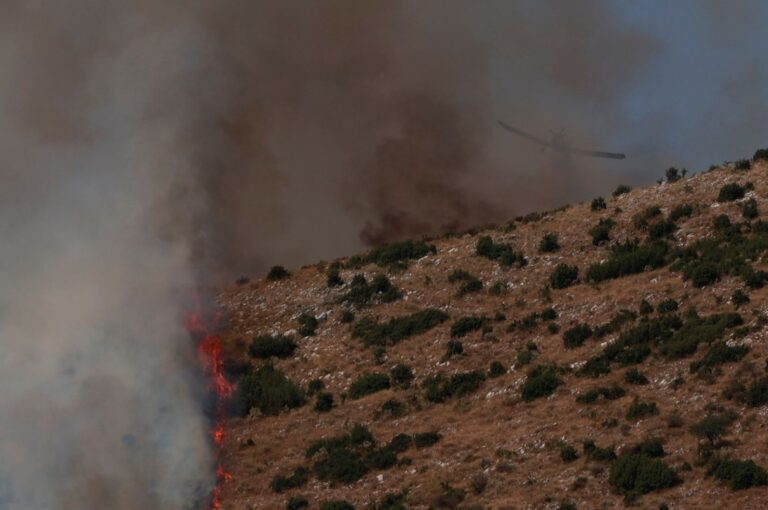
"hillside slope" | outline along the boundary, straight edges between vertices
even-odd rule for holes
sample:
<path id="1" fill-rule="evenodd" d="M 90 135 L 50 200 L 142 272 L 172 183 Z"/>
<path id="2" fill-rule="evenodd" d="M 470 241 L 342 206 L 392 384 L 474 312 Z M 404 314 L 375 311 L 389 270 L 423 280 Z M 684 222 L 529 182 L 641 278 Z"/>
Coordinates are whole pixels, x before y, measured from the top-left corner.
<path id="1" fill-rule="evenodd" d="M 506 225 L 427 241 L 435 251 L 411 260 L 398 260 L 397 250 L 337 262 L 341 285 L 329 286 L 330 263 L 305 267 L 284 278 L 232 285 L 217 294 L 228 324 L 222 340 L 230 369 L 241 374 L 270 363 L 303 389 L 305 405 L 273 410 L 292 398 L 270 394 L 280 374 L 260 372 L 268 389 L 258 386 L 258 376 L 249 376 L 250 404 L 261 402 L 268 415 L 258 411 L 228 420 L 222 463 L 233 476 L 222 489 L 223 509 L 281 509 L 292 498 L 297 509 L 303 496 L 314 510 L 324 501 L 346 500 L 358 509 L 437 508 L 529 509 L 558 508 L 617 508 L 634 501 L 639 508 L 765 508 L 768 492 L 761 468 L 722 460 L 749 461 L 768 469 L 767 289 L 767 270 L 768 226 L 759 220 L 768 212 L 768 160 L 756 159 L 746 171 L 729 166 L 605 199 L 605 208 L 587 203 L 515 220 Z M 308 389 L 316 379 L 334 399 L 330 412 L 315 411 L 316 396 Z M 350 433 L 345 443 L 319 445 L 313 456 L 305 451 L 314 441 Z M 568 269 L 553 281 L 552 274 L 560 264 L 577 266 L 578 280 L 569 285 Z M 555 234 L 554 251 L 540 251 L 544 234 Z M 605 242 L 593 228 L 602 220 L 610 221 Z M 439 433 L 417 437 L 420 448 L 397 434 Z M 390 372 L 399 363 L 412 369 L 415 378 L 408 384 L 408 369 Z M 362 374 L 382 374 L 351 387 Z M 707 416 L 709 429 L 690 429 Z M 356 423 L 365 425 L 375 438 L 373 443 Z M 539 378 L 525 383 L 537 366 Z M 405 498 L 382 498 L 403 491 Z M 616 250 L 613 245 L 639 239 Z M 383 326 L 387 320 L 413 318 Z"/>

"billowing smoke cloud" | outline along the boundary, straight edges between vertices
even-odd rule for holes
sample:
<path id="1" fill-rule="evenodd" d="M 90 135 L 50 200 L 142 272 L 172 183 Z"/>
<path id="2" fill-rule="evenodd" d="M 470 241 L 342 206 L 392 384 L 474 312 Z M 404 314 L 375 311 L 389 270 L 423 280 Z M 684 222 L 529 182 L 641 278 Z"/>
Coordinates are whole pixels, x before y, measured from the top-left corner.
<path id="1" fill-rule="evenodd" d="M 163 1 L 76 0 L 64 3 L 12 0 L 4 3 L 0 27 L 0 240 L 0 459 L 0 509 L 193 509 L 210 489 L 212 460 L 191 347 L 180 322 L 183 304 L 193 286 L 260 271 L 272 264 L 296 265 L 350 253 L 372 244 L 507 219 L 514 215 L 606 193 L 623 180 L 648 182 L 657 178 L 676 153 L 696 150 L 696 164 L 727 149 L 756 147 L 767 74 L 762 44 L 745 53 L 748 81 L 731 66 L 722 80 L 704 66 L 707 54 L 724 61 L 748 44 L 749 8 L 727 10 L 731 45 L 721 46 L 716 3 L 676 7 L 668 26 L 649 24 L 644 7 L 589 1 L 582 2 L 277 0 Z M 541 135 L 564 128 L 572 144 L 630 153 L 627 162 L 558 159 L 497 128 L 498 118 Z M 685 73 L 663 60 L 679 51 L 666 35 L 679 32 L 675 19 L 696 25 L 700 55 Z M 684 78 L 702 70 L 700 108 L 694 106 Z M 704 121 L 724 117 L 726 130 Z M 724 97 L 733 104 L 721 108 L 715 99 Z"/>

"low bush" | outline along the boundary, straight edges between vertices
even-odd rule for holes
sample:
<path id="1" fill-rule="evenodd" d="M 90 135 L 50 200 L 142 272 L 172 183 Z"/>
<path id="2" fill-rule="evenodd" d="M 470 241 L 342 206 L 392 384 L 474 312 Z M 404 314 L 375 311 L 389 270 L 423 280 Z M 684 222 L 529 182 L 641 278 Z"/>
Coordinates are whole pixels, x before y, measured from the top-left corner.
<path id="1" fill-rule="evenodd" d="M 436 309 L 427 309 L 409 315 L 393 318 L 386 322 L 380 323 L 372 318 L 364 318 L 356 322 L 352 329 L 352 337 L 361 339 L 368 346 L 375 345 L 382 346 L 388 344 L 395 344 L 410 337 L 426 332 L 449 319 L 448 314 Z"/>
<path id="2" fill-rule="evenodd" d="M 488 378 L 496 378 L 505 375 L 507 371 L 503 364 L 498 361 L 493 361 L 490 365 L 488 373 Z"/>
<path id="3" fill-rule="evenodd" d="M 345 500 L 333 500 L 331 501 L 324 501 L 320 503 L 319 510 L 355 510 L 355 506 Z"/>
<path id="4" fill-rule="evenodd" d="M 271 281 L 276 281 L 280 280 L 285 279 L 291 276 L 291 273 L 282 266 L 276 265 L 278 266 L 273 266 L 270 270 L 267 275 L 267 279 Z"/>
<path id="5" fill-rule="evenodd" d="M 661 215 L 661 210 L 659 206 L 654 205 L 648 207 L 639 213 L 635 214 L 632 219 L 635 227 L 639 229 L 644 229 L 648 227 L 650 220 L 656 218 Z"/>
<path id="6" fill-rule="evenodd" d="M 672 209 L 669 215 L 669 221 L 675 222 L 684 217 L 691 217 L 693 213 L 693 207 L 688 204 L 684 204 L 676 206 Z"/>
<path id="7" fill-rule="evenodd" d="M 355 313 L 349 310 L 344 310 L 341 314 L 339 319 L 341 323 L 347 324 L 350 323 L 354 322 L 355 318 Z"/>
<path id="8" fill-rule="evenodd" d="M 667 182 L 671 183 L 676 182 L 684 176 L 686 172 L 685 168 L 681 171 L 674 167 L 669 167 L 665 172 L 665 177 Z"/>
<path id="9" fill-rule="evenodd" d="M 616 455 L 613 446 L 601 448 L 597 446 L 593 440 L 585 440 L 583 443 L 583 451 L 585 455 L 589 460 L 598 461 L 611 461 L 616 459 Z"/>
<path id="10" fill-rule="evenodd" d="M 759 213 L 757 205 L 757 202 L 753 197 L 742 204 L 742 217 L 748 220 L 754 219 L 758 217 Z"/>
<path id="11" fill-rule="evenodd" d="M 409 449 L 413 444 L 413 437 L 410 435 L 401 433 L 396 435 L 392 438 L 388 444 L 388 448 L 396 452 L 400 453 L 405 451 Z"/>
<path id="12" fill-rule="evenodd" d="M 286 510 L 299 510 L 303 508 L 309 508 L 309 502 L 306 497 L 300 496 L 292 496 L 288 501 L 286 505 Z"/>
<path id="13" fill-rule="evenodd" d="M 315 403 L 314 410 L 321 413 L 328 412 L 334 407 L 334 399 L 332 394 L 328 392 L 321 392 L 317 394 Z"/>
<path id="14" fill-rule="evenodd" d="M 732 295 L 731 300 L 735 307 L 738 308 L 750 302 L 749 296 L 741 289 L 737 289 Z"/>
<path id="15" fill-rule="evenodd" d="M 579 456 L 576 449 L 572 446 L 566 443 L 561 443 L 559 451 L 561 460 L 566 463 L 571 462 L 577 460 Z"/>
<path id="16" fill-rule="evenodd" d="M 615 197 L 628 193 L 631 191 L 631 187 L 630 187 L 626 185 L 619 185 L 614 191 L 612 195 Z"/>
<path id="17" fill-rule="evenodd" d="M 756 407 L 768 404 L 768 377 L 764 377 L 751 383 L 747 389 L 746 398 L 746 403 L 751 407 Z"/>
<path id="18" fill-rule="evenodd" d="M 628 501 L 634 497 L 678 485 L 682 481 L 673 469 L 668 466 L 661 460 L 642 454 L 628 452 L 623 454 L 611 464 L 609 476 L 609 484 L 616 493 L 628 496 Z"/>
<path id="19" fill-rule="evenodd" d="M 248 347 L 248 352 L 251 357 L 263 359 L 269 358 L 273 356 L 282 359 L 292 356 L 297 348 L 297 345 L 291 337 L 282 335 L 261 335 L 256 337 Z"/>
<path id="20" fill-rule="evenodd" d="M 549 278 L 550 286 L 555 289 L 564 289 L 576 283 L 578 276 L 578 267 L 561 263 L 556 266 Z"/>
<path id="21" fill-rule="evenodd" d="M 630 447 L 628 451 L 633 454 L 638 454 L 647 456 L 653 458 L 665 457 L 666 453 L 663 447 L 663 441 L 659 438 L 648 438 Z"/>
<path id="22" fill-rule="evenodd" d="M 720 188 L 717 200 L 719 202 L 728 202 L 738 200 L 744 197 L 746 193 L 746 189 L 742 186 L 737 183 L 730 183 L 725 185 Z"/>
<path id="23" fill-rule="evenodd" d="M 753 161 L 766 160 L 768 160 L 768 148 L 757 149 L 753 156 Z"/>
<path id="24" fill-rule="evenodd" d="M 440 440 L 442 436 L 436 432 L 432 431 L 430 432 L 418 433 L 413 435 L 413 441 L 414 445 L 418 448 L 422 448 L 431 446 L 435 444 Z"/>
<path id="25" fill-rule="evenodd" d="M 638 385 L 645 385 L 649 383 L 649 381 L 647 377 L 636 369 L 633 368 L 624 373 L 624 381 L 629 384 Z"/>
<path id="26" fill-rule="evenodd" d="M 560 249 L 560 246 L 558 241 L 558 237 L 556 234 L 547 232 L 549 233 L 545 233 L 539 244 L 539 251 L 543 253 L 549 253 L 554 252 Z"/>
<path id="27" fill-rule="evenodd" d="M 299 386 L 289 379 L 279 370 L 270 365 L 266 365 L 242 377 L 238 385 L 238 394 L 243 410 L 247 413 L 255 408 L 265 415 L 276 415 L 285 410 L 302 406 L 305 402 L 305 398 Z"/>
<path id="28" fill-rule="evenodd" d="M 524 401 L 529 402 L 542 397 L 546 397 L 552 394 L 563 382 L 559 376 L 557 368 L 553 365 L 549 364 L 544 364 L 536 367 L 527 374 L 527 378 L 521 388 L 521 395 Z"/>
<path id="29" fill-rule="evenodd" d="M 358 377 L 351 385 L 348 391 L 348 395 L 350 399 L 358 399 L 371 394 L 390 388 L 390 382 L 388 374 L 378 373 L 365 373 Z"/>
<path id="30" fill-rule="evenodd" d="M 630 406 L 626 414 L 626 419 L 630 420 L 653 416 L 660 413 L 656 404 L 652 402 L 643 402 L 638 398 L 635 399 Z"/>
<path id="31" fill-rule="evenodd" d="M 707 440 L 712 445 L 725 434 L 728 428 L 735 419 L 734 415 L 730 413 L 719 413 L 706 416 L 698 422 L 690 427 L 691 432 L 698 437 Z"/>
<path id="32" fill-rule="evenodd" d="M 410 260 L 418 259 L 431 254 L 437 254 L 436 246 L 420 241 L 407 240 L 382 246 L 371 251 L 365 256 L 364 261 L 368 263 L 373 263 L 380 266 L 390 266 L 394 264 L 401 264 Z"/>
<path id="33" fill-rule="evenodd" d="M 586 274 L 587 280 L 596 283 L 606 280 L 643 272 L 646 268 L 655 269 L 662 267 L 666 264 L 666 257 L 669 252 L 669 246 L 665 241 L 655 240 L 641 244 L 637 241 L 628 241 L 622 244 L 617 244 L 612 248 L 610 258 L 606 261 L 590 265 Z"/>
<path id="34" fill-rule="evenodd" d="M 598 246 L 607 243 L 610 239 L 610 234 L 611 230 L 615 224 L 613 220 L 609 219 L 601 219 L 598 223 L 588 231 L 592 238 L 592 245 Z"/>
<path id="35" fill-rule="evenodd" d="M 458 338 L 463 337 L 470 333 L 481 329 L 486 322 L 485 317 L 470 316 L 466 317 L 463 317 L 457 320 L 452 324 L 450 333 L 451 337 Z"/>
<path id="36" fill-rule="evenodd" d="M 298 321 L 300 326 L 298 330 L 299 334 L 303 336 L 314 336 L 317 328 L 319 324 L 318 320 L 312 315 L 306 313 L 302 313 L 298 318 Z"/>
<path id="37" fill-rule="evenodd" d="M 446 357 L 456 356 L 463 354 L 463 345 L 461 341 L 456 340 L 452 339 L 447 342 L 446 351 Z"/>
<path id="38" fill-rule="evenodd" d="M 526 265 L 527 261 L 522 252 L 515 251 L 511 244 L 495 243 L 490 236 L 481 236 L 478 240 L 476 247 L 476 254 L 482 257 L 497 261 L 503 266 L 510 266 L 515 265 L 518 267 L 522 267 Z"/>
<path id="39" fill-rule="evenodd" d="M 597 211 L 606 209 L 607 206 L 605 200 L 601 197 L 597 197 L 592 200 L 591 205 L 590 207 L 592 211 Z"/>
<path id="40" fill-rule="evenodd" d="M 644 298 L 640 303 L 638 310 L 639 314 L 642 316 L 646 316 L 654 312 L 653 306 L 646 300 Z"/>
<path id="41" fill-rule="evenodd" d="M 409 366 L 402 364 L 398 364 L 390 370 L 390 377 L 393 385 L 405 389 L 409 388 L 415 376 L 413 370 Z"/>
<path id="42" fill-rule="evenodd" d="M 744 171 L 752 169 L 751 168 L 751 161 L 747 159 L 740 159 L 734 162 L 734 169 Z"/>
<path id="43" fill-rule="evenodd" d="M 285 491 L 304 486 L 309 479 L 310 471 L 306 468 L 300 467 L 295 469 L 292 475 L 288 477 L 278 475 L 273 478 L 270 484 L 271 490 L 276 493 L 280 493 Z"/>
<path id="44" fill-rule="evenodd" d="M 669 338 L 659 342 L 661 353 L 670 359 L 679 359 L 694 354 L 700 342 L 710 343 L 720 339 L 725 333 L 729 329 L 743 324 L 743 319 L 738 314 L 730 313 L 726 314 L 715 314 L 702 318 L 692 314 L 677 332 Z"/>
<path id="45" fill-rule="evenodd" d="M 690 364 L 690 373 L 696 373 L 705 368 L 712 368 L 723 364 L 736 362 L 742 359 L 749 352 L 749 348 L 745 346 L 736 346 L 732 347 L 723 341 L 718 341 L 711 344 L 705 356 L 700 360 Z"/>
<path id="46" fill-rule="evenodd" d="M 679 309 L 679 305 L 677 301 L 673 299 L 667 299 L 662 301 L 658 304 L 657 309 L 658 313 L 662 314 L 674 312 Z"/>
<path id="47" fill-rule="evenodd" d="M 586 324 L 579 324 L 565 331 L 563 335 L 563 343 L 566 348 L 570 349 L 582 346 L 585 341 L 593 335 L 592 328 Z"/>
<path id="48" fill-rule="evenodd" d="M 367 505 L 366 510 L 407 510 L 406 503 L 406 499 L 407 493 L 404 491 L 399 493 L 389 493 L 384 495 L 378 504 L 370 503 Z"/>
<path id="49" fill-rule="evenodd" d="M 673 233 L 677 230 L 677 226 L 674 221 L 668 220 L 663 220 L 651 224 L 648 228 L 648 238 L 651 240 L 662 239 L 666 238 L 671 237 Z"/>
<path id="50" fill-rule="evenodd" d="M 425 398 L 429 401 L 435 403 L 440 403 L 452 397 L 460 397 L 471 393 L 479 389 L 486 378 L 482 372 L 475 371 L 464 372 L 456 373 L 447 378 L 442 374 L 438 374 L 430 377 L 424 380 L 423 385 L 425 392 Z"/>
<path id="51" fill-rule="evenodd" d="M 624 396 L 626 393 L 624 389 L 616 385 L 609 387 L 599 387 L 588 391 L 576 397 L 576 402 L 586 404 L 594 402 L 601 396 L 607 400 L 615 400 Z"/>
<path id="52" fill-rule="evenodd" d="M 714 463 L 708 473 L 720 481 L 728 483 L 732 490 L 741 490 L 756 486 L 763 486 L 768 485 L 768 474 L 765 469 L 757 465 L 751 460 L 732 460 L 724 459 Z"/>
<path id="53" fill-rule="evenodd" d="M 615 333 L 619 331 L 627 324 L 637 319 L 637 314 L 631 310 L 621 309 L 610 321 L 595 328 L 594 333 L 594 337 L 601 338 L 609 334 Z"/>
<path id="54" fill-rule="evenodd" d="M 356 274 L 352 280 L 348 292 L 339 297 L 339 301 L 343 303 L 348 303 L 353 305 L 359 309 L 370 306 L 374 297 L 378 297 L 381 301 L 386 303 L 395 301 L 401 298 L 402 294 L 391 282 L 386 276 L 380 274 L 375 276 L 370 285 L 363 274 Z"/>
<path id="55" fill-rule="evenodd" d="M 325 386 L 324 382 L 320 379 L 314 379 L 308 383 L 307 394 L 310 395 L 314 395 L 323 390 Z"/>
<path id="56" fill-rule="evenodd" d="M 337 262 L 329 266 L 326 276 L 326 285 L 330 288 L 337 287 L 343 285 L 343 281 L 340 274 L 341 264 Z"/>

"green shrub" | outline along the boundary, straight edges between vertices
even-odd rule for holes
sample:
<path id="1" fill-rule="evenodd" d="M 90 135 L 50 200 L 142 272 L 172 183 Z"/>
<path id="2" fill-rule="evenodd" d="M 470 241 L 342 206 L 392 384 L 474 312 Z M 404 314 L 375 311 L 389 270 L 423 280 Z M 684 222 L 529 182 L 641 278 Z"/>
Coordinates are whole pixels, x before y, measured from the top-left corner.
<path id="1" fill-rule="evenodd" d="M 606 209 L 606 204 L 605 200 L 601 197 L 598 197 L 593 199 L 590 206 L 592 211 L 596 211 Z"/>
<path id="2" fill-rule="evenodd" d="M 729 346 L 723 341 L 718 341 L 711 344 L 706 354 L 701 360 L 691 363 L 690 368 L 690 373 L 695 373 L 704 368 L 710 368 L 727 363 L 732 363 L 741 360 L 749 352 L 749 348 L 745 346 L 737 346 L 733 347 Z"/>
<path id="3" fill-rule="evenodd" d="M 516 359 L 518 364 L 522 365 L 526 365 L 533 361 L 534 355 L 532 351 L 528 349 L 521 349 L 517 354 Z"/>
<path id="4" fill-rule="evenodd" d="M 659 438 L 648 438 L 632 446 L 628 451 L 633 454 L 638 454 L 647 456 L 653 458 L 665 457 L 666 453 L 663 447 L 663 441 Z"/>
<path id="5" fill-rule="evenodd" d="M 503 364 L 498 361 L 492 361 L 489 368 L 488 375 L 489 378 L 496 378 L 505 375 L 507 372 Z"/>
<path id="6" fill-rule="evenodd" d="M 597 327 L 594 332 L 594 337 L 601 338 L 607 335 L 620 331 L 624 325 L 637 319 L 637 314 L 630 310 L 621 309 L 610 321 Z"/>
<path id="7" fill-rule="evenodd" d="M 451 337 L 458 338 L 465 336 L 471 332 L 479 330 L 482 328 L 486 321 L 485 317 L 470 316 L 466 317 L 462 317 L 454 322 L 451 327 Z"/>
<path id="8" fill-rule="evenodd" d="M 559 451 L 561 460 L 566 463 L 571 462 L 577 460 L 579 456 L 576 449 L 572 446 L 566 443 L 561 443 Z"/>
<path id="9" fill-rule="evenodd" d="M 628 452 L 623 454 L 611 464 L 609 476 L 609 484 L 616 493 L 629 496 L 649 493 L 678 485 L 682 481 L 673 469 L 669 467 L 662 461 L 645 455 Z"/>
<path id="10" fill-rule="evenodd" d="M 446 356 L 449 357 L 463 354 L 463 345 L 460 341 L 451 339 L 447 343 L 446 351 Z"/>
<path id="11" fill-rule="evenodd" d="M 648 228 L 648 238 L 652 240 L 659 239 L 667 238 L 671 236 L 678 228 L 674 222 L 670 220 L 664 220 L 651 224 Z"/>
<path id="12" fill-rule="evenodd" d="M 744 197 L 747 190 L 742 186 L 736 183 L 730 183 L 725 185 L 720 188 L 717 200 L 719 202 L 728 202 L 738 200 Z"/>
<path id="13" fill-rule="evenodd" d="M 273 356 L 279 358 L 284 359 L 293 355 L 297 346 L 291 337 L 280 335 L 271 336 L 269 335 L 261 335 L 256 337 L 249 346 L 248 350 L 250 357 L 265 359 Z"/>
<path id="14" fill-rule="evenodd" d="M 333 500 L 331 501 L 324 501 L 320 503 L 319 510 L 355 510 L 355 506 L 344 500 Z"/>
<path id="15" fill-rule="evenodd" d="M 341 267 L 340 263 L 335 262 L 328 268 L 326 281 L 326 285 L 330 288 L 341 286 L 344 283 L 340 275 L 340 271 Z"/>
<path id="16" fill-rule="evenodd" d="M 425 398 L 429 401 L 435 403 L 440 403 L 452 397 L 460 397 L 476 391 L 482 384 L 485 380 L 485 375 L 477 371 L 466 372 L 453 374 L 450 378 L 446 378 L 443 374 L 439 374 L 429 377 L 423 381 L 423 386 L 425 393 Z"/>
<path id="17" fill-rule="evenodd" d="M 653 313 L 653 308 L 652 306 L 647 300 L 643 299 L 640 304 L 638 309 L 639 313 L 641 316 L 645 316 L 650 314 Z"/>
<path id="18" fill-rule="evenodd" d="M 418 448 L 422 448 L 431 446 L 435 444 L 440 440 L 442 436 L 436 432 L 432 431 L 430 432 L 418 433 L 413 435 L 413 441 L 414 445 Z"/>
<path id="19" fill-rule="evenodd" d="M 652 402 L 643 402 L 638 398 L 635 399 L 630 406 L 626 414 L 626 419 L 630 420 L 642 418 L 659 414 L 658 406 Z"/>
<path id="20" fill-rule="evenodd" d="M 400 434 L 395 435 L 389 443 L 387 447 L 393 451 L 400 453 L 408 450 L 412 446 L 413 442 L 413 437 L 407 434 L 400 433 Z"/>
<path id="21" fill-rule="evenodd" d="M 649 226 L 649 221 L 661 215 L 661 210 L 659 206 L 654 205 L 648 207 L 641 212 L 634 215 L 632 219 L 635 227 L 639 229 L 644 229 Z"/>
<path id="22" fill-rule="evenodd" d="M 750 302 L 749 296 L 741 289 L 737 289 L 732 295 L 731 300 L 735 307 L 737 308 Z"/>
<path id="23" fill-rule="evenodd" d="M 559 504 L 557 510 L 577 510 L 577 508 L 576 504 L 570 501 L 566 501 L 564 500 Z"/>
<path id="24" fill-rule="evenodd" d="M 405 415 L 407 411 L 407 406 L 402 402 L 398 400 L 394 399 L 389 399 L 383 403 L 380 409 L 381 413 L 385 413 L 392 417 L 399 417 Z"/>
<path id="25" fill-rule="evenodd" d="M 321 392 L 317 394 L 314 410 L 321 413 L 328 412 L 334 407 L 334 399 L 332 394 L 327 392 Z"/>
<path id="26" fill-rule="evenodd" d="M 669 220 L 675 222 L 684 217 L 691 217 L 693 213 L 693 209 L 691 205 L 687 204 L 683 204 L 677 206 L 673 208 L 669 215 Z"/>
<path id="27" fill-rule="evenodd" d="M 326 387 L 323 381 L 319 379 L 314 379 L 308 383 L 308 387 L 307 392 L 308 395 L 314 395 L 321 391 Z"/>
<path id="28" fill-rule="evenodd" d="M 549 364 L 537 366 L 527 374 L 527 378 L 521 388 L 521 395 L 524 401 L 529 402 L 542 397 L 546 397 L 552 394 L 563 382 L 559 376 L 556 366 Z"/>
<path id="29" fill-rule="evenodd" d="M 748 220 L 751 220 L 758 217 L 759 213 L 757 205 L 757 202 L 753 197 L 742 204 L 742 217 Z"/>
<path id="30" fill-rule="evenodd" d="M 390 377 L 392 382 L 395 386 L 406 389 L 409 388 L 415 376 L 413 370 L 409 366 L 402 364 L 398 364 L 390 370 Z"/>
<path id="31" fill-rule="evenodd" d="M 613 220 L 609 219 L 601 219 L 596 225 L 589 230 L 589 233 L 592 237 L 592 244 L 596 246 L 606 243 L 610 240 L 610 232 L 615 224 Z"/>
<path id="32" fill-rule="evenodd" d="M 246 413 L 255 408 L 265 415 L 276 415 L 285 410 L 302 406 L 306 402 L 300 387 L 290 380 L 279 370 L 270 365 L 266 365 L 246 375 L 241 379 L 238 385 L 239 399 Z"/>
<path id="33" fill-rule="evenodd" d="M 303 336 L 314 336 L 319 323 L 317 319 L 312 315 L 303 313 L 299 316 L 298 321 L 300 325 L 298 332 Z"/>
<path id="34" fill-rule="evenodd" d="M 459 269 L 454 271 L 448 276 L 448 281 L 452 283 L 457 282 L 461 282 L 456 296 L 461 297 L 469 293 L 481 291 L 483 288 L 483 283 L 476 277 L 470 273 L 464 270 Z"/>
<path id="35" fill-rule="evenodd" d="M 766 160 L 768 160 L 768 148 L 757 149 L 753 156 L 753 161 Z"/>
<path id="36" fill-rule="evenodd" d="M 396 464 L 397 460 L 396 451 L 388 445 L 382 448 L 377 448 L 375 439 L 366 426 L 356 425 L 347 433 L 326 439 L 322 439 L 311 443 L 306 452 L 306 458 L 320 457 L 315 461 L 312 469 L 317 478 L 323 481 L 348 484 L 356 481 L 373 469 L 386 469 Z"/>
<path id="37" fill-rule="evenodd" d="M 624 194 L 628 193 L 631 191 L 631 187 L 630 187 L 626 185 L 619 185 L 612 194 L 614 198 Z"/>
<path id="38" fill-rule="evenodd" d="M 746 403 L 751 407 L 756 407 L 768 404 L 768 377 L 764 377 L 751 383 L 747 390 L 746 397 Z"/>
<path id="39" fill-rule="evenodd" d="M 736 170 L 746 171 L 751 169 L 751 161 L 747 159 L 740 159 L 736 161 L 735 160 L 734 167 Z"/>
<path id="40" fill-rule="evenodd" d="M 430 254 L 436 254 L 437 250 L 435 246 L 421 241 L 415 241 L 410 240 L 389 244 L 375 249 L 368 253 L 364 260 L 368 263 L 373 263 L 382 266 L 389 266 L 411 260 L 419 259 Z"/>
<path id="41" fill-rule="evenodd" d="M 602 448 L 597 446 L 593 440 L 585 440 L 583 443 L 583 451 L 585 455 L 589 460 L 598 461 L 611 461 L 616 459 L 616 455 L 612 446 Z"/>
<path id="42" fill-rule="evenodd" d="M 741 325 L 744 320 L 737 314 L 729 313 L 727 314 L 716 314 L 703 318 L 692 316 L 687 319 L 682 328 L 669 338 L 660 342 L 660 350 L 668 359 L 679 359 L 694 354 L 700 342 L 710 343 L 721 338 L 728 329 Z"/>
<path id="43" fill-rule="evenodd" d="M 702 262 L 691 266 L 684 273 L 684 279 L 690 279 L 695 287 L 700 288 L 710 285 L 716 282 L 720 279 L 720 272 L 714 263 Z"/>
<path id="44" fill-rule="evenodd" d="M 495 282 L 489 289 L 488 293 L 494 296 L 498 296 L 502 295 L 507 292 L 507 287 L 505 283 L 501 282 Z"/>
<path id="45" fill-rule="evenodd" d="M 407 493 L 405 491 L 398 493 L 389 493 L 384 495 L 384 496 L 378 504 L 370 503 L 366 508 L 366 510 L 407 510 L 406 504 L 406 499 Z"/>
<path id="46" fill-rule="evenodd" d="M 563 342 L 565 347 L 570 349 L 582 346 L 585 341 L 592 336 L 593 332 L 591 327 L 586 324 L 579 324 L 565 331 L 563 335 Z"/>
<path id="47" fill-rule="evenodd" d="M 448 315 L 438 309 L 427 309 L 409 315 L 390 319 L 388 322 L 380 323 L 371 318 L 364 318 L 356 322 L 352 329 L 352 337 L 362 339 L 366 346 L 393 344 L 408 338 L 426 332 L 449 319 Z"/>
<path id="48" fill-rule="evenodd" d="M 610 279 L 618 278 L 622 276 L 641 273 L 648 267 L 655 269 L 662 267 L 666 264 L 666 257 L 669 251 L 669 246 L 666 242 L 659 240 L 653 240 L 640 245 L 638 241 L 628 241 L 622 244 L 617 244 L 612 248 L 611 255 L 607 261 L 590 265 L 587 271 L 586 277 L 588 281 L 599 282 Z"/>
<path id="49" fill-rule="evenodd" d="M 672 183 L 678 181 L 685 172 L 684 168 L 682 172 L 675 167 L 669 167 L 665 172 L 665 177 L 668 183 Z"/>
<path id="50" fill-rule="evenodd" d="M 699 438 L 707 439 L 712 445 L 725 434 L 728 428 L 735 419 L 735 416 L 729 413 L 720 413 L 706 416 L 690 428 L 691 432 Z"/>
<path id="51" fill-rule="evenodd" d="M 308 500 L 302 496 L 292 496 L 288 501 L 286 506 L 286 510 L 299 510 L 303 508 L 308 508 L 309 504 Z"/>
<path id="52" fill-rule="evenodd" d="M 354 312 L 347 310 L 343 310 L 340 317 L 340 322 L 345 324 L 354 322 L 355 318 L 356 317 Z"/>
<path id="53" fill-rule="evenodd" d="M 271 281 L 275 281 L 285 279 L 291 276 L 291 273 L 289 272 L 282 266 L 277 265 L 272 267 L 267 275 L 267 279 Z"/>
<path id="54" fill-rule="evenodd" d="M 358 377 L 351 385 L 348 391 L 348 395 L 350 399 L 358 399 L 371 394 L 390 388 L 390 382 L 388 374 L 378 373 L 365 373 Z"/>
<path id="55" fill-rule="evenodd" d="M 713 465 L 709 472 L 712 475 L 719 481 L 727 482 L 730 486 L 732 490 L 741 490 L 756 486 L 763 486 L 768 485 L 768 474 L 766 470 L 756 464 L 751 460 L 746 461 L 740 460 L 720 460 Z"/>
<path id="56" fill-rule="evenodd" d="M 376 275 L 370 285 L 363 274 L 356 274 L 352 280 L 348 292 L 343 295 L 339 298 L 339 302 L 351 304 L 358 308 L 363 308 L 370 305 L 374 297 L 378 297 L 381 301 L 386 303 L 395 301 L 401 298 L 402 294 L 390 281 L 385 275 Z"/>
<path id="57" fill-rule="evenodd" d="M 270 483 L 271 490 L 276 493 L 280 493 L 292 489 L 304 486 L 308 482 L 310 471 L 304 467 L 300 467 L 295 469 L 293 474 L 289 477 L 281 476 L 275 476 Z"/>
<path id="58" fill-rule="evenodd" d="M 578 267 L 561 263 L 556 266 L 549 278 L 550 286 L 555 289 L 561 289 L 566 288 L 576 283 L 578 276 Z"/>
<path id="59" fill-rule="evenodd" d="M 539 251 L 543 253 L 547 253 L 554 252 L 560 249 L 560 246 L 558 241 L 558 237 L 556 234 L 547 232 L 549 233 L 545 233 L 539 244 Z"/>
<path id="60" fill-rule="evenodd" d="M 660 302 L 657 307 L 657 310 L 659 314 L 670 313 L 679 310 L 679 305 L 677 301 L 673 299 L 667 299 Z"/>
<path id="61" fill-rule="evenodd" d="M 576 402 L 586 404 L 594 402 L 601 396 L 607 400 L 615 400 L 624 396 L 626 393 L 624 389 L 616 385 L 609 387 L 600 387 L 590 390 L 576 397 Z"/>
<path id="62" fill-rule="evenodd" d="M 499 243 L 495 243 L 490 236 L 481 236 L 478 240 L 476 247 L 476 254 L 482 257 L 497 261 L 503 266 L 510 266 L 515 265 L 519 267 L 525 266 L 527 262 L 522 252 L 518 252 L 509 244 Z"/>
<path id="63" fill-rule="evenodd" d="M 649 381 L 647 377 L 636 369 L 633 368 L 624 373 L 624 381 L 629 384 L 638 385 L 645 385 L 649 383 Z"/>

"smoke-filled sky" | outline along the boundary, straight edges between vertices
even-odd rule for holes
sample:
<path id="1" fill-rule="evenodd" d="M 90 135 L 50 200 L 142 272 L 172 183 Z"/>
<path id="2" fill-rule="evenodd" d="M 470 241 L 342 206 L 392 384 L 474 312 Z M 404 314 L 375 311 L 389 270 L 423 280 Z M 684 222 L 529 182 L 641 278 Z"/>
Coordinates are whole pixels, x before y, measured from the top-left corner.
<path id="1" fill-rule="evenodd" d="M 619 182 L 637 185 L 655 181 L 670 164 L 697 171 L 768 145 L 768 57 L 763 44 L 768 5 L 761 1 L 521 1 L 191 0 L 73 0 L 66 2 L 7 0 L 0 22 L 0 365 L 0 510 L 191 508 L 212 482 L 210 451 L 189 341 L 180 326 L 184 300 L 192 287 L 261 273 L 272 264 L 292 266 L 353 253 L 373 244 L 489 222 L 610 193 Z M 563 128 L 572 145 L 628 153 L 627 160 L 562 160 L 498 128 L 497 119 L 542 135 Z"/>

